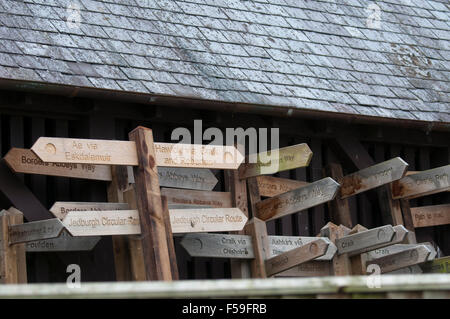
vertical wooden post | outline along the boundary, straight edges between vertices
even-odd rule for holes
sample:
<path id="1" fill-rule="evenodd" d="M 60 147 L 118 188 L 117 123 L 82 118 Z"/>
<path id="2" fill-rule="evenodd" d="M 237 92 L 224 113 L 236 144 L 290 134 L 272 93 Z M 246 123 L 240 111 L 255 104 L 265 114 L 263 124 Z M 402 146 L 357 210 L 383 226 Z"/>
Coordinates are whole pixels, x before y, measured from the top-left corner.
<path id="1" fill-rule="evenodd" d="M 350 257 L 350 261 L 352 269 L 352 274 L 355 275 L 366 275 L 366 271 L 364 268 L 366 265 L 366 254 L 358 254 L 358 255 Z M 352 234 L 368 230 L 367 228 L 357 224 L 349 233 L 349 235 Z"/>
<path id="2" fill-rule="evenodd" d="M 336 276 L 344 276 L 352 274 L 352 269 L 350 259 L 347 254 L 343 254 L 339 255 L 336 253 L 332 260 L 333 264 L 333 271 Z M 338 226 L 330 222 L 321 229 L 321 233 L 322 237 L 327 237 L 334 243 L 336 243 L 336 239 L 340 238 L 346 235 L 350 232 L 350 229 L 342 225 Z"/>
<path id="3" fill-rule="evenodd" d="M 0 212 L 0 283 L 9 284 L 27 283 L 26 263 L 25 244 L 9 245 L 9 226 L 11 225 L 23 223 L 23 214 L 16 209 L 10 207 L 10 211 L 4 210 Z"/>
<path id="4" fill-rule="evenodd" d="M 246 180 L 240 180 L 239 177 L 238 170 L 224 170 L 225 184 L 226 190 L 231 193 L 232 205 L 240 209 L 247 217 L 249 216 L 248 212 L 247 191 Z M 251 276 L 249 262 L 244 260 L 230 259 L 231 269 L 231 278 L 248 278 Z M 244 234 L 244 231 L 240 231 L 238 232 L 231 232 L 237 234 Z"/>
<path id="5" fill-rule="evenodd" d="M 414 225 L 413 223 L 409 200 L 405 199 L 398 200 L 400 203 L 401 208 L 403 215 L 403 219 L 405 228 L 409 231 L 407 235 L 407 237 L 405 241 L 409 244 L 413 244 L 417 243 L 417 239 L 416 238 Z"/>
<path id="6" fill-rule="evenodd" d="M 129 139 L 135 142 L 137 151 L 138 161 L 138 166 L 134 168 L 135 187 L 136 193 L 137 207 L 139 212 L 141 228 L 142 244 L 147 280 L 159 280 L 172 281 L 172 276 L 170 262 L 169 248 L 167 244 L 167 233 L 160 193 L 159 181 L 156 164 L 154 147 L 152 130 L 144 127 L 139 126 L 129 133 Z"/>
<path id="7" fill-rule="evenodd" d="M 265 222 L 255 217 L 254 217 L 248 222 L 244 229 L 245 234 L 251 236 L 255 258 L 251 262 L 251 274 L 252 278 L 266 278 L 267 276 L 265 268 L 265 262 L 268 252 L 268 244 L 267 240 L 268 236 L 266 224 Z M 250 203 L 253 216 L 255 216 L 255 206 L 261 199 L 259 192 L 257 180 L 255 177 L 247 178 L 247 182 L 249 193 Z"/>
<path id="8" fill-rule="evenodd" d="M 334 200 L 329 202 L 328 206 L 331 213 L 331 221 L 336 224 L 342 224 L 347 227 L 352 227 L 352 222 L 351 217 L 348 200 L 346 199 L 340 199 L 340 194 L 339 192 Z M 332 178 L 340 183 L 343 177 L 344 177 L 342 167 L 340 164 L 335 163 L 331 163 L 325 167 L 324 171 L 324 175 Z"/>
<path id="9" fill-rule="evenodd" d="M 131 260 L 128 248 L 128 236 L 113 236 L 112 238 L 114 258 L 116 281 L 130 281 L 132 277 L 130 272 L 131 268 L 130 260 Z M 126 167 L 122 166 L 112 166 L 111 169 L 112 180 L 108 187 L 107 195 L 109 202 L 123 202 L 123 195 L 122 191 L 123 185 L 119 182 L 123 181 L 123 177 L 119 177 L 126 173 Z"/>

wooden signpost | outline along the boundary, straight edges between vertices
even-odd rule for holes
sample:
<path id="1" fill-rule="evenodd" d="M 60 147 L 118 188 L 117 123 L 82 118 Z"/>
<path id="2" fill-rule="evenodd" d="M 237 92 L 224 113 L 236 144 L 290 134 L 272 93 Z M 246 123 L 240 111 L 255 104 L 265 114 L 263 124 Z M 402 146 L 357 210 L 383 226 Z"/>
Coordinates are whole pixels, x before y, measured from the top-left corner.
<path id="1" fill-rule="evenodd" d="M 406 176 L 392 184 L 392 197 L 395 199 L 405 198 L 410 199 L 423 196 L 445 191 L 450 190 L 450 165 L 444 166 L 424 171 Z"/>
<path id="2" fill-rule="evenodd" d="M 427 260 L 432 260 L 436 258 L 437 253 L 431 243 L 421 243 L 419 244 L 397 244 L 388 246 L 378 249 L 370 251 L 366 253 L 367 259 L 366 257 L 367 262 L 386 256 L 390 255 L 406 250 L 417 247 L 420 245 L 423 245 L 427 247 L 430 251 L 430 253 Z"/>
<path id="3" fill-rule="evenodd" d="M 230 192 L 198 191 L 200 190 L 173 189 L 171 188 L 161 188 L 161 195 L 166 196 L 168 200 L 168 205 L 192 205 L 205 206 L 217 208 L 228 208 L 232 207 L 232 203 L 231 196 Z"/>
<path id="4" fill-rule="evenodd" d="M 139 214 L 137 210 L 122 210 L 118 211 L 72 211 L 66 214 L 66 215 L 62 222 L 65 228 L 69 231 L 72 236 L 95 236 L 118 235 L 123 235 L 140 234 L 141 230 L 139 218 Z"/>
<path id="5" fill-rule="evenodd" d="M 74 236 L 96 236 L 119 235 L 132 235 L 141 233 L 139 214 L 137 210 L 92 211 L 77 211 L 69 211 L 62 222 L 65 228 Z M 209 232 L 234 231 L 242 230 L 248 218 L 237 208 L 202 208 L 200 209 L 169 209 L 172 233 Z"/>
<path id="6" fill-rule="evenodd" d="M 68 177 L 94 180 L 111 181 L 111 170 L 109 166 L 105 165 L 84 164 L 70 163 L 56 163 L 44 162 L 29 149 L 12 148 L 6 155 L 4 158 L 9 167 L 16 173 L 37 174 L 44 175 Z"/>
<path id="7" fill-rule="evenodd" d="M 415 228 L 424 227 L 443 225 L 450 224 L 450 204 L 444 204 L 442 205 L 427 206 L 417 207 L 411 208 L 411 213 L 413 224 Z"/>
<path id="8" fill-rule="evenodd" d="M 218 181 L 212 171 L 208 169 L 185 168 L 171 167 L 158 167 L 158 174 L 160 186 L 165 187 L 179 188 L 197 190 L 201 190 L 210 191 L 214 188 Z"/>
<path id="9" fill-rule="evenodd" d="M 389 272 L 410 266 L 419 264 L 425 262 L 428 258 L 430 251 L 425 245 L 417 245 L 416 247 L 407 249 L 399 252 L 395 253 L 370 261 L 370 264 L 375 264 L 380 267 L 381 273 L 385 273 Z"/>
<path id="10" fill-rule="evenodd" d="M 256 216 L 260 219 L 266 221 L 274 219 L 316 206 L 322 203 L 328 202 L 334 198 L 339 188 L 339 184 L 332 179 L 328 177 L 310 184 L 276 196 L 274 197 L 263 200 L 255 204 L 256 212 Z"/>
<path id="11" fill-rule="evenodd" d="M 60 138 L 41 137 L 36 142 L 31 149 L 39 158 L 45 162 L 66 163 L 94 164 L 113 165 L 123 165 L 138 166 L 138 158 L 135 141 L 129 141 L 100 140 L 86 139 Z M 226 169 L 237 169 L 244 159 L 241 153 L 233 146 L 202 145 L 198 144 L 164 143 L 153 143 L 155 155 L 154 159 L 156 166 L 171 167 L 205 168 Z"/>
<path id="12" fill-rule="evenodd" d="M 252 240 L 251 236 L 245 235 L 209 234 L 200 233 L 198 234 L 188 234 L 183 237 L 181 244 L 188 252 L 193 257 L 235 258 L 240 259 L 254 259 L 254 254 Z M 325 240 L 329 245 L 326 254 L 314 260 L 331 260 L 336 252 L 336 246 L 330 242 L 328 238 L 310 237 L 286 236 L 268 236 L 269 258 L 299 247 L 319 239 Z"/>
<path id="13" fill-rule="evenodd" d="M 340 193 L 340 198 L 343 199 L 354 195 L 392 182 L 401 178 L 405 175 L 408 165 L 406 162 L 399 157 L 397 157 L 392 159 L 369 167 L 349 175 L 343 177 L 339 182 L 341 184 Z"/>
<path id="14" fill-rule="evenodd" d="M 246 235 L 209 234 L 200 233 L 198 234 L 188 234 L 183 237 L 181 244 L 192 257 L 202 257 L 225 258 L 253 259 L 254 255 L 251 237 Z"/>
<path id="15" fill-rule="evenodd" d="M 308 185 L 310 183 L 294 180 L 270 176 L 258 176 L 256 178 L 259 190 L 260 196 L 269 197 L 273 197 L 292 190 Z"/>
<path id="16" fill-rule="evenodd" d="M 242 230 L 248 219 L 242 211 L 238 208 L 203 208 L 201 209 L 170 209 L 170 220 L 173 233 L 207 232 L 219 232 L 238 231 Z"/>
<path id="17" fill-rule="evenodd" d="M 329 239 L 325 237 L 316 237 L 294 236 L 268 236 L 268 248 L 269 246 L 268 256 L 269 258 L 299 247 L 319 239 L 326 241 L 328 243 L 328 247 L 326 253 L 322 256 L 315 259 L 315 260 L 320 261 L 327 261 L 332 260 L 337 250 L 336 246 Z"/>
<path id="18" fill-rule="evenodd" d="M 272 174 L 283 171 L 301 167 L 308 166 L 313 154 L 307 144 L 303 143 L 297 145 L 285 147 L 280 149 L 259 153 L 252 156 L 256 158 L 256 163 L 245 163 L 240 166 L 239 171 L 239 178 L 244 179 L 251 177 L 268 174 Z"/>
<path id="19" fill-rule="evenodd" d="M 92 236 L 86 237 L 73 237 L 66 231 L 68 230 L 63 230 L 60 235 L 60 236 L 56 238 L 29 242 L 26 243 L 26 252 L 57 252 L 80 251 L 89 251 L 93 249 L 101 238 L 101 237 Z"/>
<path id="20" fill-rule="evenodd" d="M 440 258 L 421 264 L 420 266 L 424 273 L 450 273 L 450 256 Z"/>
<path id="21" fill-rule="evenodd" d="M 64 226 L 58 218 L 38 221 L 15 225 L 9 226 L 9 243 L 14 244 L 40 240 L 49 239 L 58 237 L 62 230 L 63 230 Z"/>
<path id="22" fill-rule="evenodd" d="M 50 208 L 50 212 L 52 212 L 55 216 L 61 220 L 63 220 L 68 213 L 72 211 L 96 211 L 121 210 L 125 210 L 129 209 L 128 204 L 124 203 L 110 203 L 106 202 L 102 203 L 96 202 L 55 202 L 53 206 Z"/>
<path id="23" fill-rule="evenodd" d="M 387 244 L 391 242 L 393 238 L 395 233 L 394 229 L 391 225 L 383 226 L 349 235 L 336 239 L 336 245 L 338 250 L 338 254 L 342 254 L 346 253 L 350 255 L 348 256 L 359 254 L 366 251 L 371 249 L 371 247 L 380 245 L 381 244 Z"/>
<path id="24" fill-rule="evenodd" d="M 328 242 L 322 239 L 318 239 L 309 243 L 276 256 L 268 259 L 265 261 L 265 265 L 267 276 L 271 276 L 289 269 L 299 264 L 315 259 L 324 255 L 328 247 Z"/>

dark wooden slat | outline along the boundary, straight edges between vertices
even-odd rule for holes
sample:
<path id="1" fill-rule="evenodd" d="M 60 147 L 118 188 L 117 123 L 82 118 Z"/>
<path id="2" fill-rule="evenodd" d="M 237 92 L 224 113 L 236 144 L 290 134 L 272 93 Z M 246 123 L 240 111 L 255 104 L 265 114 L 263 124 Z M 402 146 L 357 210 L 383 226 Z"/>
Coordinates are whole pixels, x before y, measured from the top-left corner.
<path id="1" fill-rule="evenodd" d="M 313 156 L 310 165 L 310 173 L 312 180 L 309 182 L 313 182 L 319 180 L 323 177 L 322 166 L 322 159 L 321 140 L 313 138 L 310 143 L 310 147 L 313 153 Z M 312 217 L 313 225 L 313 234 L 318 234 L 321 228 L 326 224 L 325 217 L 324 205 L 320 205 L 315 207 L 314 207 L 309 210 Z"/>

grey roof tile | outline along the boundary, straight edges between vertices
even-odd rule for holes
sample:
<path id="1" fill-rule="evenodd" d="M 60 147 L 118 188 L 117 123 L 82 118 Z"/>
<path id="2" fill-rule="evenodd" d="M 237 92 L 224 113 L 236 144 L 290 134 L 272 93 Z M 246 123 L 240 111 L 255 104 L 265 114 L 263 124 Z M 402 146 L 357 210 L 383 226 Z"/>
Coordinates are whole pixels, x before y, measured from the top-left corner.
<path id="1" fill-rule="evenodd" d="M 366 26 L 368 0 L 347 0 L 339 3 L 335 0 L 260 0 L 256 1 L 224 0 L 185 0 L 105 1 L 85 0 L 81 2 L 80 26 L 74 28 L 66 22 L 71 12 L 66 8 L 74 3 L 69 0 L 29 0 L 25 2 L 2 1 L 0 8 L 0 76 L 12 79 L 30 80 L 135 92 L 280 106 L 360 115 L 441 121 L 449 121 L 450 80 L 450 45 L 448 8 L 442 2 L 411 0 L 386 0 L 378 3 L 382 9 L 382 22 L 379 30 Z"/>

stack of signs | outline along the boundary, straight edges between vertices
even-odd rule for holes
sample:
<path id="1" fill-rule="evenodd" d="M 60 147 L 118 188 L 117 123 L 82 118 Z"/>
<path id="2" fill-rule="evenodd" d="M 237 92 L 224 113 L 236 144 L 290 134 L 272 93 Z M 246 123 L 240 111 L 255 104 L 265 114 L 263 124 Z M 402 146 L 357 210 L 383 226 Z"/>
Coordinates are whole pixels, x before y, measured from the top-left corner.
<path id="1" fill-rule="evenodd" d="M 349 257 L 360 255 L 362 254 L 363 268 L 366 269 L 370 265 L 379 265 L 381 273 L 414 273 L 421 272 L 417 266 L 427 261 L 434 259 L 436 255 L 436 251 L 429 243 L 421 244 L 402 244 L 405 240 L 408 232 L 401 224 L 393 227 L 389 225 L 379 227 L 362 231 L 337 238 L 335 241 L 338 255 L 345 255 Z"/>
<path id="2" fill-rule="evenodd" d="M 327 261 L 331 260 L 336 252 L 336 247 L 327 238 L 313 237 L 283 236 L 267 236 L 268 255 L 266 261 L 266 267 L 267 275 L 271 276 L 285 271 L 310 261 Z M 187 234 L 182 239 L 181 244 L 192 257 L 234 258 L 237 259 L 253 259 L 255 256 L 251 237 L 246 235 L 208 234 Z M 310 271 L 307 275 L 311 275 Z"/>

